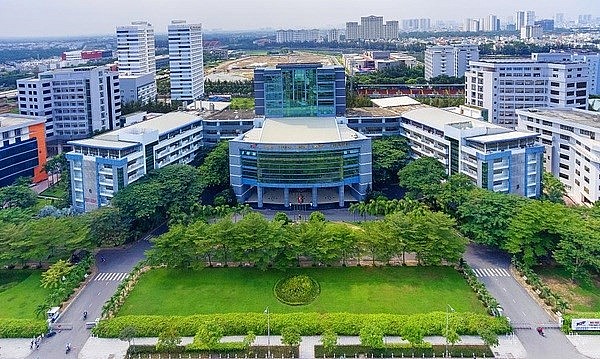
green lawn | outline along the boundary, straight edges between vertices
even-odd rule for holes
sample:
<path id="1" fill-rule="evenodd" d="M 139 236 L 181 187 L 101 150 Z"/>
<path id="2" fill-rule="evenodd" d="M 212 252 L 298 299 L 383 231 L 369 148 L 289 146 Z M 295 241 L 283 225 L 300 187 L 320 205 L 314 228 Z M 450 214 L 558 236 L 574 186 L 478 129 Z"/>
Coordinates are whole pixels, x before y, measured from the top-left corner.
<path id="1" fill-rule="evenodd" d="M 254 109 L 254 99 L 252 98 L 232 98 L 230 106 L 230 109 L 234 110 L 237 109 Z"/>
<path id="2" fill-rule="evenodd" d="M 40 193 L 41 197 L 42 196 L 52 197 L 60 199 L 61 198 L 65 198 L 67 194 L 67 189 L 65 185 L 61 182 L 59 182 L 48 188 Z"/>
<path id="3" fill-rule="evenodd" d="M 551 288 L 555 292 L 565 299 L 572 306 L 571 310 L 575 311 L 590 312 L 600 312 L 600 283 L 597 278 L 593 284 L 586 285 L 572 282 L 569 276 L 563 268 L 536 268 L 535 272 L 539 275 L 543 282 Z"/>
<path id="4" fill-rule="evenodd" d="M 248 268 L 208 268 L 198 271 L 185 270 L 155 269 L 143 275 L 120 311 L 118 315 L 183 315 L 237 312 L 262 312 L 267 305 L 273 313 L 306 312 L 334 312 L 407 314 L 446 310 L 446 304 L 450 304 L 457 312 L 468 312 L 485 313 L 484 308 L 460 274 L 452 268 L 442 267 L 387 267 L 381 268 L 352 267 L 348 268 L 320 268 L 298 269 L 282 272 L 273 270 L 264 272 Z M 317 299 L 308 305 L 294 307 L 280 303 L 273 294 L 273 287 L 277 280 L 289 274 L 306 274 L 318 281 L 321 287 L 321 292 Z"/>
<path id="5" fill-rule="evenodd" d="M 27 270 L 0 270 L 0 318 L 6 318 L 29 319 L 36 319 L 35 312 L 37 306 L 43 303 L 50 290 L 45 289 L 40 286 L 41 271 Z"/>

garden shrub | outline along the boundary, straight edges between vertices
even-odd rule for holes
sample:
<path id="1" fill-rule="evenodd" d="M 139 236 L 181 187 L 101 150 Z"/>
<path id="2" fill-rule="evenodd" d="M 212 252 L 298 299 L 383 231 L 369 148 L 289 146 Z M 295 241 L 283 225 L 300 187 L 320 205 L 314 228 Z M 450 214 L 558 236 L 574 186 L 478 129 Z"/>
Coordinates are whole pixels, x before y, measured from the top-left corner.
<path id="1" fill-rule="evenodd" d="M 289 305 L 304 305 L 313 301 L 320 293 L 320 287 L 317 281 L 306 275 L 299 275 L 295 276 L 280 279 L 275 285 L 274 290 L 275 297 L 282 302 Z"/>
<path id="2" fill-rule="evenodd" d="M 304 313 L 270 314 L 271 334 L 280 335 L 283 328 L 293 326 L 297 328 L 302 335 L 320 335 L 327 329 L 332 330 L 339 335 L 358 335 L 363 327 L 368 324 L 380 326 L 385 335 L 400 335 L 404 327 L 417 325 L 422 328 L 424 335 L 442 335 L 446 321 L 446 312 L 432 312 L 420 314 L 406 315 L 384 314 L 323 313 Z M 200 328 L 208 322 L 218 322 L 224 336 L 235 335 L 245 335 L 250 332 L 260 335 L 267 335 L 267 317 L 262 313 L 226 313 L 217 314 L 186 316 L 121 316 L 101 321 L 93 331 L 95 335 L 102 337 L 117 337 L 122 329 L 127 326 L 134 327 L 139 337 L 157 337 L 163 328 L 172 327 L 182 336 L 195 336 Z M 461 335 L 477 335 L 480 328 L 485 327 L 498 334 L 505 334 L 510 332 L 511 328 L 505 317 L 491 317 L 486 315 L 473 313 L 451 313 L 449 317 L 450 325 Z"/>
<path id="3" fill-rule="evenodd" d="M 47 332 L 48 328 L 47 322 L 44 320 L 22 319 L 18 319 L 0 318 L 0 338 L 31 338 Z"/>

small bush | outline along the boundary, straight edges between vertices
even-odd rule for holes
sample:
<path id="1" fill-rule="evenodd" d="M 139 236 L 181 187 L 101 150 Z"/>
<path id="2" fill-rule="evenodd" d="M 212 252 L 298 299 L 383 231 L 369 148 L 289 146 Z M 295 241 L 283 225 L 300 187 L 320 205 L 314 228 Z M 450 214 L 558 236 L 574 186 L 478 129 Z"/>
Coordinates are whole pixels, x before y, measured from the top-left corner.
<path id="1" fill-rule="evenodd" d="M 276 298 L 282 302 L 289 305 L 304 305 L 313 301 L 320 293 L 320 285 L 313 279 L 306 275 L 299 275 L 295 276 L 289 277 L 280 280 L 275 284 L 274 291 Z"/>

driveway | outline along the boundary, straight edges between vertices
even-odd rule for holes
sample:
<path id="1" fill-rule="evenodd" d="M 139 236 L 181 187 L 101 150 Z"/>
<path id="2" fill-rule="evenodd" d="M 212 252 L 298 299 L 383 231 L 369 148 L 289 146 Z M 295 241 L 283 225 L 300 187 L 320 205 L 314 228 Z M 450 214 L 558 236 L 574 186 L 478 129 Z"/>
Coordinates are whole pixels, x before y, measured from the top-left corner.
<path id="1" fill-rule="evenodd" d="M 58 319 L 57 324 L 66 328 L 73 327 L 69 330 L 62 330 L 53 337 L 43 340 L 39 348 L 31 353 L 28 357 L 33 359 L 42 358 L 77 358 L 80 350 L 90 336 L 90 330 L 85 328 L 85 322 L 100 317 L 103 305 L 114 293 L 119 284 L 137 263 L 144 258 L 144 251 L 151 247 L 148 237 L 125 248 L 100 250 L 96 256 L 97 272 L 93 274 L 86 285 Z M 72 349 L 67 355 L 65 349 L 67 343 L 71 343 Z M 89 314 L 87 320 L 83 320 L 82 314 L 85 310 Z"/>
<path id="2" fill-rule="evenodd" d="M 498 301 L 504 310 L 504 315 L 508 317 L 515 328 L 515 333 L 525 348 L 528 358 L 537 359 L 567 358 L 572 359 L 587 358 L 580 354 L 562 332 L 556 328 L 545 328 L 545 337 L 540 336 L 535 329 L 539 326 L 546 327 L 558 327 L 557 323 L 530 295 L 513 277 L 509 271 L 510 257 L 504 253 L 481 245 L 470 245 L 464 257 L 466 261 L 474 270 L 480 281 L 484 283 L 488 290 Z"/>

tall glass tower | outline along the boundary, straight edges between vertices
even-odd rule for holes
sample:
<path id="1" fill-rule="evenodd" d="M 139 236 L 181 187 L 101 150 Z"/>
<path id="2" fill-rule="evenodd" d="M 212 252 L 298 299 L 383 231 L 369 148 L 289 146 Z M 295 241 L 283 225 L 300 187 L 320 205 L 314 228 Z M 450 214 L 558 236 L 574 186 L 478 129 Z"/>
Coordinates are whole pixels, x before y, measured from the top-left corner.
<path id="1" fill-rule="evenodd" d="M 325 117 L 344 116 L 346 108 L 345 91 L 345 73 L 343 67 L 335 66 L 324 66 L 319 63 L 304 63 L 300 64 L 281 64 L 273 68 L 263 68 L 254 70 L 255 111 L 256 115 L 273 118 L 290 117 Z"/>

